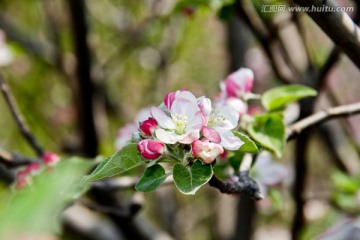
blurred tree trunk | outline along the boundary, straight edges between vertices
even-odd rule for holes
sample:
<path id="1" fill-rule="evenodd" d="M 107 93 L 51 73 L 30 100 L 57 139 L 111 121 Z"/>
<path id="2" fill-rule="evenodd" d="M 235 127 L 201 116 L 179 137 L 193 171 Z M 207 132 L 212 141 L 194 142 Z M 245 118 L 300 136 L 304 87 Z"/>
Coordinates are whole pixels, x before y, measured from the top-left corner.
<path id="1" fill-rule="evenodd" d="M 239 17 L 235 16 L 228 21 L 227 26 L 228 42 L 229 60 L 229 72 L 233 72 L 245 65 L 245 54 L 249 44 L 248 43 L 250 35 L 246 25 L 242 21 Z M 240 197 L 238 203 L 236 213 L 236 223 L 235 230 L 231 239 L 244 240 L 248 240 L 251 238 L 253 231 L 253 222 L 256 210 L 254 200 L 250 199 L 246 197 Z"/>
<path id="2" fill-rule="evenodd" d="M 94 84 L 91 75 L 91 57 L 89 45 L 87 40 L 88 36 L 88 26 L 86 16 L 86 9 L 84 0 L 72 1 L 74 0 L 67 0 L 68 4 L 71 22 L 72 31 L 74 43 L 74 48 L 76 59 L 76 77 L 78 82 L 77 87 L 77 94 L 76 98 L 78 110 L 78 126 L 81 138 L 81 151 L 84 156 L 89 157 L 95 157 L 98 153 L 98 138 L 95 124 L 93 100 L 94 92 Z"/>

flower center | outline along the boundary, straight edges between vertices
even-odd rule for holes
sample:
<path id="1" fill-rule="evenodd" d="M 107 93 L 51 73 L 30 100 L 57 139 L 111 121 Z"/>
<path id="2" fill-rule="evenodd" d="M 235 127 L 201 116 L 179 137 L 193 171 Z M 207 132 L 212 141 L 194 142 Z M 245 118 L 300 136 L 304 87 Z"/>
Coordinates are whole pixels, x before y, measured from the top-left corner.
<path id="1" fill-rule="evenodd" d="M 176 114 L 172 117 L 175 124 L 175 133 L 179 135 L 181 135 L 185 133 L 186 126 L 188 122 L 188 117 L 184 115 L 180 114 Z"/>
<path id="2" fill-rule="evenodd" d="M 221 115 L 219 109 L 215 108 L 216 109 L 212 109 L 210 114 L 208 123 L 208 127 L 212 128 L 212 127 L 220 125 L 226 121 L 225 117 Z"/>

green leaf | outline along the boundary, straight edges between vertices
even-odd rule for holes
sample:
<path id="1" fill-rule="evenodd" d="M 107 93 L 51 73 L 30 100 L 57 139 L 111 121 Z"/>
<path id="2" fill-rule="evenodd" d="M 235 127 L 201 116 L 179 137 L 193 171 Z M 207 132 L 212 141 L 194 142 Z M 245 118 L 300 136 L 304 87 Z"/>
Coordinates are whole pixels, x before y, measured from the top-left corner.
<path id="1" fill-rule="evenodd" d="M 287 85 L 289 86 L 284 86 L 273 88 L 267 91 L 262 95 L 262 99 L 261 100 L 263 105 L 267 110 L 271 111 L 283 108 L 284 106 L 290 102 L 296 101 L 306 97 L 316 96 L 317 92 L 311 88 L 301 85 Z"/>
<path id="2" fill-rule="evenodd" d="M 341 172 L 335 172 L 331 177 L 332 180 L 334 185 L 339 191 L 355 194 L 358 190 L 360 186 L 359 185 L 355 180 L 345 174 Z"/>
<path id="3" fill-rule="evenodd" d="M 263 146 L 268 149 L 274 152 L 277 157 L 281 157 L 283 153 L 285 145 L 285 125 L 283 121 L 283 117 L 281 113 L 271 113 L 254 117 L 255 123 L 248 128 L 248 131 L 251 137 L 258 142 Z"/>
<path id="4" fill-rule="evenodd" d="M 106 159 L 100 164 L 98 166 L 91 174 L 83 178 L 83 182 L 94 181 L 113 176 L 124 172 L 145 164 L 145 161 L 143 161 L 139 152 L 137 148 L 137 143 L 130 143 L 117 152 L 112 156 Z"/>
<path id="5" fill-rule="evenodd" d="M 146 169 L 143 175 L 138 183 L 136 184 L 135 189 L 139 191 L 145 192 L 149 192 L 153 191 L 159 187 L 165 180 L 167 176 L 164 169 L 161 165 L 157 164 L 147 168 Z"/>
<path id="6" fill-rule="evenodd" d="M 61 220 L 60 212 L 74 199 L 74 195 L 78 197 L 79 190 L 81 189 L 80 181 L 82 176 L 94 165 L 94 161 L 84 160 L 77 158 L 70 158 L 61 161 L 51 168 L 43 168 L 37 175 L 32 177 L 32 184 L 18 191 L 14 191 L 9 196 L 12 201 L 3 202 L 0 206 L 0 239 L 9 239 L 11 235 L 13 239 L 29 236 L 37 236 L 56 233 L 59 229 Z"/>
<path id="7" fill-rule="evenodd" d="M 242 133 L 235 131 L 234 130 L 234 135 L 238 137 L 240 140 L 244 142 L 244 144 L 237 150 L 241 152 L 258 153 L 259 150 L 256 144 L 246 135 Z"/>
<path id="8" fill-rule="evenodd" d="M 191 195 L 195 194 L 198 189 L 209 181 L 213 174 L 212 166 L 209 164 L 203 165 L 201 161 L 197 160 L 191 167 L 180 164 L 175 164 L 173 171 L 173 176 L 175 184 L 179 191 L 187 195 Z"/>
<path id="9" fill-rule="evenodd" d="M 229 4 L 233 2 L 233 0 L 179 0 L 175 6 L 174 11 L 176 12 L 180 12 L 185 8 L 190 7 L 195 9 L 202 8 L 202 9 L 215 10 L 220 8 L 225 4 Z"/>

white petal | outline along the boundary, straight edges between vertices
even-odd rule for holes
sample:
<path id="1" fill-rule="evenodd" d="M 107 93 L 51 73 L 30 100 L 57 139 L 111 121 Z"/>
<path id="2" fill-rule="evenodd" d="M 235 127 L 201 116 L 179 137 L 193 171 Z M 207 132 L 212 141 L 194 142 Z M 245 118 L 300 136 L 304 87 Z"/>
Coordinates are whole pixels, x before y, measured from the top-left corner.
<path id="1" fill-rule="evenodd" d="M 224 81 L 221 81 L 219 85 L 220 85 L 221 92 L 226 92 L 226 86 Z"/>
<path id="2" fill-rule="evenodd" d="M 244 144 L 243 142 L 230 131 L 218 131 L 221 137 L 221 141 L 219 144 L 223 147 L 228 150 L 236 150 L 240 148 L 242 144 Z"/>
<path id="3" fill-rule="evenodd" d="M 175 127 L 175 125 L 172 119 L 168 116 L 167 116 L 165 112 L 157 107 L 152 107 L 151 109 L 151 113 L 153 117 L 158 123 L 160 127 L 167 129 L 174 129 Z"/>
<path id="4" fill-rule="evenodd" d="M 256 160 L 256 165 L 254 166 L 258 169 L 265 169 L 273 163 L 272 159 L 272 155 L 268 152 L 266 151 L 262 151 L 261 154 L 259 154 Z"/>
<path id="5" fill-rule="evenodd" d="M 151 111 L 150 113 L 151 107 L 146 107 L 148 108 L 144 108 L 140 109 L 140 110 L 137 114 L 135 118 L 135 122 L 137 125 L 139 121 L 140 122 L 147 120 L 150 116 L 151 118 Z"/>
<path id="6" fill-rule="evenodd" d="M 219 109 L 221 115 L 225 118 L 225 121 L 218 125 L 214 126 L 214 129 L 230 130 L 234 129 L 237 125 L 239 120 L 239 114 L 233 107 L 229 106 L 223 106 L 218 108 L 218 111 Z"/>
<path id="7" fill-rule="evenodd" d="M 211 100 L 209 98 L 205 98 L 203 95 L 202 97 L 198 98 L 198 105 L 202 113 L 205 117 L 208 117 L 209 116 L 211 112 L 212 106 Z"/>
<path id="8" fill-rule="evenodd" d="M 252 70 L 248 68 L 240 68 L 240 69 L 233 73 L 231 76 L 238 85 L 242 87 L 241 88 L 244 92 L 245 88 L 247 79 L 252 79 L 254 78 L 254 74 Z"/>
<path id="9" fill-rule="evenodd" d="M 175 97 L 175 99 L 186 99 L 190 101 L 190 102 L 197 103 L 197 99 L 196 98 L 191 92 L 187 91 L 177 91 Z"/>
<path id="10" fill-rule="evenodd" d="M 172 105 L 171 110 L 171 114 L 173 117 L 177 114 L 182 114 L 180 115 L 187 116 L 189 120 L 190 119 L 194 118 L 195 114 L 197 111 L 197 107 L 196 103 L 195 106 L 193 103 L 186 99 L 175 99 Z"/>
<path id="11" fill-rule="evenodd" d="M 228 98 L 225 102 L 224 105 L 232 107 L 238 112 L 239 116 L 241 116 L 247 112 L 248 107 L 246 103 L 247 102 L 245 102 L 238 98 L 236 98 L 230 97 L 232 98 Z"/>
<path id="12" fill-rule="evenodd" d="M 279 183 L 285 178 L 287 174 L 287 170 L 285 166 L 279 163 L 273 162 L 272 163 L 272 164 L 263 169 L 258 169 L 259 177 L 258 175 L 259 181 L 268 186 L 274 185 Z"/>
<path id="13" fill-rule="evenodd" d="M 220 114 L 224 116 L 229 123 L 229 125 L 233 126 L 234 129 L 237 125 L 239 120 L 239 116 L 237 110 L 230 106 L 224 106 L 219 108 Z"/>
<path id="14" fill-rule="evenodd" d="M 196 130 L 200 131 L 203 126 L 203 116 L 201 112 L 200 111 L 196 113 L 194 118 L 189 121 L 186 127 L 186 132 Z"/>
<path id="15" fill-rule="evenodd" d="M 194 95 L 191 93 L 187 91 L 183 91 L 176 94 L 176 97 L 171 107 L 171 115 L 173 116 L 176 114 L 181 114 L 188 117 L 190 119 L 192 119 L 197 111 L 198 110 L 197 101 Z"/>
<path id="16" fill-rule="evenodd" d="M 182 136 L 180 135 L 175 134 L 175 133 L 170 131 L 166 131 L 163 129 L 157 129 L 155 132 L 155 134 L 159 141 L 160 141 L 167 144 L 175 144 L 178 140 L 182 138 Z"/>

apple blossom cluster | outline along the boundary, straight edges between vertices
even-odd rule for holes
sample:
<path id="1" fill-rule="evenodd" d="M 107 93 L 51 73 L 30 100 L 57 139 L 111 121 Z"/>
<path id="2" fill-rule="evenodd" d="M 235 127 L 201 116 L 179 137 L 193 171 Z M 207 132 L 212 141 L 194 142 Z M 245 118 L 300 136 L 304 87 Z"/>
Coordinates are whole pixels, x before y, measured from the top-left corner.
<path id="1" fill-rule="evenodd" d="M 203 96 L 196 98 L 191 92 L 184 89 L 168 93 L 165 97 L 163 102 L 159 107 L 150 107 L 150 115 L 147 120 L 139 121 L 138 132 L 132 134 L 132 139 L 138 143 L 138 149 L 143 157 L 148 160 L 158 159 L 162 156 L 165 157 L 174 156 L 172 149 L 179 145 L 189 149 L 190 154 L 181 155 L 181 157 L 196 158 L 207 164 L 212 162 L 226 150 L 238 150 L 243 143 L 239 138 L 234 135 L 232 131 L 237 128 L 240 117 L 247 112 L 246 95 L 250 93 L 252 88 L 254 76 L 250 69 L 241 68 L 236 72 L 229 75 L 224 81 L 220 83 L 221 92 L 213 105 L 210 99 Z M 175 156 L 180 161 L 179 156 Z"/>
<path id="2" fill-rule="evenodd" d="M 53 166 L 58 162 L 60 161 L 60 157 L 55 153 L 49 152 L 45 152 L 41 158 L 41 161 L 37 162 L 33 162 L 27 165 L 25 169 L 21 170 L 17 173 L 15 184 L 16 189 L 21 189 L 31 183 L 31 178 L 39 172 L 43 165 L 47 167 Z"/>
<path id="3" fill-rule="evenodd" d="M 280 164 L 272 163 L 269 157 L 264 157 L 261 152 L 265 150 L 279 158 L 283 155 L 287 138 L 286 125 L 286 107 L 302 98 L 314 96 L 318 93 L 309 87 L 296 84 L 278 87 L 268 90 L 261 95 L 252 93 L 254 78 L 252 70 L 245 68 L 241 68 L 225 78 L 220 84 L 221 91 L 213 102 L 205 96 L 197 97 L 188 90 L 184 89 L 168 93 L 161 104 L 142 111 L 141 118 L 137 116 L 136 122 L 128 124 L 120 130 L 116 142 L 118 151 L 112 156 L 104 160 L 84 181 L 94 181 L 115 175 L 146 164 L 147 166 L 135 189 L 144 192 L 149 192 L 154 190 L 162 184 L 168 176 L 172 176 L 174 183 L 178 190 L 184 194 L 193 194 L 202 186 L 207 183 L 225 193 L 244 193 L 257 201 L 263 197 L 255 180 L 251 178 L 250 173 L 258 156 L 258 164 L 255 164 L 258 181 L 263 185 L 262 190 L 266 193 L 266 187 L 277 185 L 286 175 L 286 168 Z M 257 108 L 247 107 L 250 99 L 260 100 Z M 219 161 L 215 164 L 215 159 Z"/>

